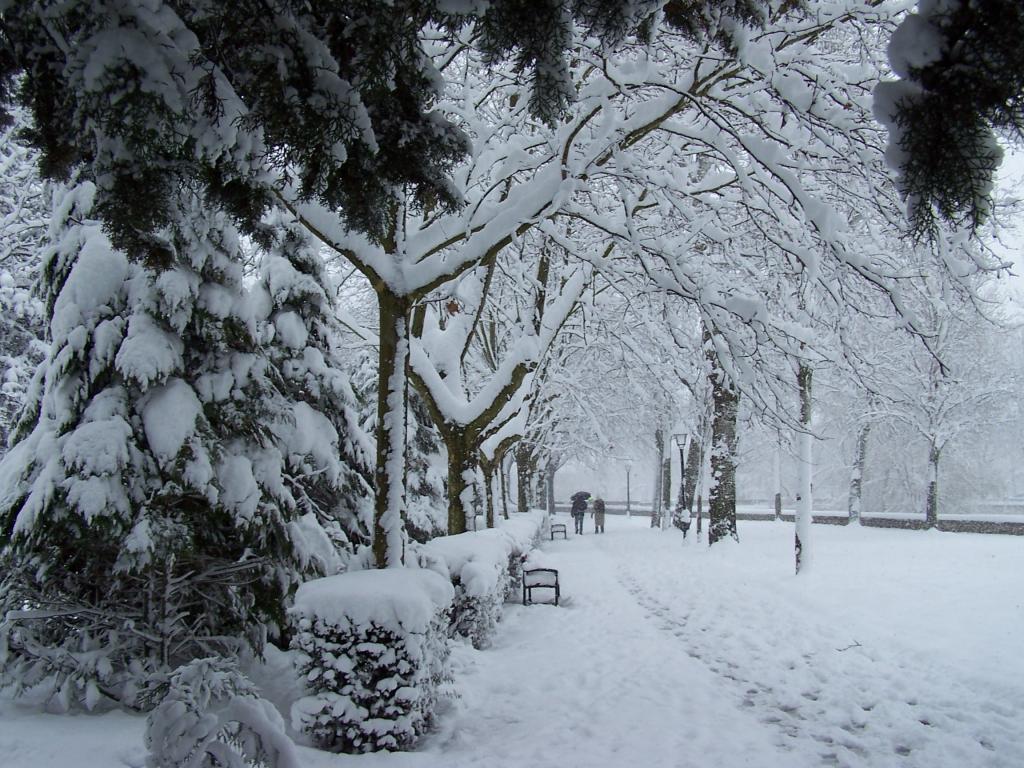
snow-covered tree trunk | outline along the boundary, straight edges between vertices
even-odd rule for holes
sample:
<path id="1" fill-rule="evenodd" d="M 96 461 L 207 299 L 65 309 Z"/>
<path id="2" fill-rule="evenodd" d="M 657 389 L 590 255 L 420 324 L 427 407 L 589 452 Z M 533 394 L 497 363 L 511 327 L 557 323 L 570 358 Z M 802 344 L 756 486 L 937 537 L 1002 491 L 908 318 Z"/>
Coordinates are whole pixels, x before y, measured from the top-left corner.
<path id="1" fill-rule="evenodd" d="M 800 399 L 801 430 L 798 436 L 799 451 L 798 474 L 798 492 L 795 520 L 795 567 L 796 573 L 806 570 L 810 562 L 810 531 L 812 520 L 812 471 L 813 467 L 812 398 L 812 367 L 801 361 L 798 370 L 798 382 Z"/>
<path id="2" fill-rule="evenodd" d="M 928 469 L 928 481 L 926 501 L 925 522 L 927 527 L 934 528 L 938 523 L 938 493 L 939 465 L 941 450 L 936 438 L 932 436 L 929 442 Z"/>
<path id="3" fill-rule="evenodd" d="M 662 489 L 661 508 L 662 512 L 660 522 L 662 530 L 668 530 L 669 526 L 670 512 L 672 507 L 671 502 L 671 457 L 668 449 L 662 461 Z"/>
<path id="4" fill-rule="evenodd" d="M 549 458 L 546 467 L 545 482 L 546 507 L 548 515 L 553 515 L 555 511 L 554 482 L 557 466 L 553 458 Z"/>
<path id="5" fill-rule="evenodd" d="M 474 516 L 477 503 L 477 471 L 480 467 L 480 460 L 475 440 L 468 430 L 462 429 L 449 424 L 444 426 L 442 433 L 448 453 L 448 535 L 455 535 L 469 530 L 468 519 Z"/>
<path id="6" fill-rule="evenodd" d="M 709 520 L 708 531 L 709 545 L 726 538 L 738 539 L 736 520 L 736 465 L 738 394 L 728 382 L 716 383 L 713 389 L 714 413 L 712 424 L 711 483 L 708 506 Z"/>
<path id="7" fill-rule="evenodd" d="M 654 471 L 654 491 L 652 501 L 652 512 L 650 522 L 651 527 L 660 527 L 662 515 L 662 488 L 664 480 L 663 468 L 662 464 L 665 450 L 663 429 L 657 428 L 654 435 L 655 456 Z"/>
<path id="8" fill-rule="evenodd" d="M 535 465 L 535 460 L 530 445 L 522 441 L 516 448 L 515 455 L 517 471 L 517 512 L 522 513 L 528 512 L 531 507 L 532 499 L 530 495 Z"/>
<path id="9" fill-rule="evenodd" d="M 708 538 L 709 546 L 720 540 L 728 538 L 738 540 L 736 520 L 736 475 L 737 419 L 739 403 L 739 392 L 720 363 L 712 343 L 712 335 L 705 330 L 705 353 L 710 366 L 710 374 L 712 405 L 712 430 L 710 458 L 710 485 L 708 509 L 709 515 Z"/>
<path id="10" fill-rule="evenodd" d="M 496 471 L 500 474 L 500 462 L 495 462 L 484 457 L 480 458 L 480 467 L 483 475 L 485 498 L 485 519 L 487 528 L 495 528 L 495 523 L 494 483 Z"/>
<path id="11" fill-rule="evenodd" d="M 502 508 L 502 515 L 504 519 L 509 520 L 508 497 L 508 475 L 512 459 L 511 454 L 502 457 L 499 465 L 500 485 Z"/>
<path id="12" fill-rule="evenodd" d="M 410 307 L 408 299 L 384 289 L 378 289 L 380 327 L 379 332 L 379 383 L 377 414 L 377 462 L 375 470 L 376 487 L 373 544 L 374 559 L 378 567 L 397 567 L 404 563 L 403 521 L 406 505 L 406 481 L 407 424 L 409 339 L 408 330 Z"/>
<path id="13" fill-rule="evenodd" d="M 862 513 L 863 491 L 863 480 L 866 463 L 868 440 L 870 432 L 870 423 L 864 423 L 859 427 L 854 459 L 851 474 L 848 502 L 848 519 L 851 524 L 860 522 Z"/>
<path id="14" fill-rule="evenodd" d="M 691 439 L 687 453 L 687 463 L 684 475 L 685 496 L 687 508 L 692 514 L 694 508 L 695 498 L 698 494 L 698 483 L 704 458 L 704 447 L 702 443 L 704 431 L 703 429 Z"/>

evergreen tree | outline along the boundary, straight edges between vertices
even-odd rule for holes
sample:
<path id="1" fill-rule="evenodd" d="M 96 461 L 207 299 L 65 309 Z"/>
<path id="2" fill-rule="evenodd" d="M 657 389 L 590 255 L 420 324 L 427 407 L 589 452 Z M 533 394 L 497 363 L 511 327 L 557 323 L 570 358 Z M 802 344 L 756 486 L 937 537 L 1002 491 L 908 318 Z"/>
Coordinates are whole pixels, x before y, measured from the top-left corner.
<path id="1" fill-rule="evenodd" d="M 304 574 L 323 565 L 311 553 L 316 538 L 326 541 L 325 532 L 295 522 L 295 501 L 284 480 L 285 460 L 278 440 L 291 413 L 273 365 L 258 345 L 241 272 L 237 238 L 221 215 L 210 214 L 196 197 L 180 200 L 181 219 L 165 231 L 159 249 L 169 260 L 157 265 L 132 262 L 112 245 L 91 213 L 96 189 L 87 181 L 67 191 L 54 217 L 52 248 L 44 264 L 44 297 L 50 310 L 50 351 L 22 438 L 0 464 L 0 616 L 0 670 L 20 688 L 48 685 L 65 708 L 78 699 L 92 707 L 104 696 L 131 703 L 145 674 L 212 653 L 260 650 L 268 635 L 279 633 L 288 594 Z"/>
<path id="2" fill-rule="evenodd" d="M 445 498 L 445 485 L 447 470 L 447 460 L 445 448 L 422 397 L 416 390 L 412 389 L 409 396 L 410 418 L 410 438 L 407 462 L 408 503 L 406 527 L 410 537 L 422 542 L 447 533 L 447 506 Z"/>
<path id="3" fill-rule="evenodd" d="M 977 3 L 964 0 L 919 0 L 917 13 L 907 16 L 893 34 L 889 49 L 892 69 L 902 80 L 880 84 L 875 91 L 876 115 L 890 128 L 890 160 L 901 175 L 901 188 L 910 205 L 911 218 L 919 235 L 934 232 L 939 218 L 976 228 L 990 215 L 994 175 L 1003 157 L 996 135 L 1018 142 L 1024 141 L 1024 5 L 1018 0 L 986 0 Z"/>
<path id="4" fill-rule="evenodd" d="M 339 552 L 354 555 L 367 542 L 372 524 L 372 466 L 374 447 L 362 424 L 361 411 L 368 406 L 368 398 L 358 395 L 346 370 L 353 368 L 353 361 L 341 359 L 339 335 L 328 278 L 320 254 L 306 231 L 289 218 L 277 215 L 269 223 L 275 241 L 262 263 L 260 286 L 254 293 L 257 315 L 262 317 L 268 353 L 281 378 L 280 384 L 292 413 L 277 435 L 286 458 L 286 480 L 301 513 L 313 513 L 317 523 L 329 532 Z"/>
<path id="5" fill-rule="evenodd" d="M 15 97 L 34 112 L 33 142 L 41 149 L 45 175 L 62 176 L 74 167 L 87 167 L 87 178 L 106 180 L 96 199 L 96 214 L 108 224 L 115 246 L 136 254 L 154 246 L 150 235 L 171 223 L 178 187 L 201 179 L 209 193 L 253 229 L 274 198 L 266 179 L 277 177 L 303 200 L 313 199 L 341 213 L 347 225 L 383 239 L 395 189 L 406 188 L 420 205 L 456 207 L 460 196 L 447 171 L 470 150 L 466 135 L 432 107 L 444 78 L 424 51 L 424 30 L 454 36 L 470 24 L 477 24 L 477 47 L 493 61 L 513 56 L 518 70 L 530 76 L 532 112 L 553 124 L 575 96 L 566 60 L 577 21 L 610 45 L 632 30 L 651 30 L 662 5 L 664 22 L 692 39 L 711 37 L 730 44 L 743 25 L 763 22 L 770 4 L 765 0 L 494 0 L 452 3 L 441 0 L 356 0 L 341 4 L 327 0 L 283 0 L 270 7 L 256 0 L 226 3 L 197 0 L 152 6 L 137 0 L 112 5 L 101 0 L 74 0 L 54 7 L 18 0 L 6 4 L 0 36 L 0 112 Z"/>

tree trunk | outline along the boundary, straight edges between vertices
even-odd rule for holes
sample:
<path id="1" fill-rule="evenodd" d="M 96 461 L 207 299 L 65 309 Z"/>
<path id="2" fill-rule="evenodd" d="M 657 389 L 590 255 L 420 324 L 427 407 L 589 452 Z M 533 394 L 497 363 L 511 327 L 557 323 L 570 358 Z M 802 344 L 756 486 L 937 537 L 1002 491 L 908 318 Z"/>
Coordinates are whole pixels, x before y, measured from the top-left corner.
<path id="1" fill-rule="evenodd" d="M 549 460 L 546 467 L 545 477 L 546 507 L 548 515 L 555 515 L 554 479 L 557 469 L 553 460 Z"/>
<path id="2" fill-rule="evenodd" d="M 863 477 L 866 464 L 867 447 L 870 428 L 870 424 L 865 423 L 859 429 L 855 455 L 851 475 L 848 503 L 848 515 L 849 523 L 859 523 L 861 518 L 862 510 L 863 484 Z"/>
<path id="3" fill-rule="evenodd" d="M 697 488 L 703 456 L 703 447 L 702 443 L 703 429 L 698 436 L 694 436 L 691 440 L 688 448 L 684 476 L 685 496 L 687 508 L 692 514 L 694 507 L 694 500 L 697 495 Z"/>
<path id="4" fill-rule="evenodd" d="M 668 445 L 666 451 L 662 463 L 662 491 L 661 508 L 662 512 L 660 521 L 662 530 L 667 530 L 669 527 L 670 512 L 672 507 L 671 500 L 671 458 Z"/>
<path id="5" fill-rule="evenodd" d="M 480 458 L 480 466 L 483 474 L 485 494 L 485 506 L 486 528 L 495 528 L 495 510 L 493 486 L 495 472 L 496 468 L 500 467 L 500 460 L 497 462 L 484 458 Z"/>
<path id="6" fill-rule="evenodd" d="M 511 457 L 507 457 L 503 456 L 499 464 L 501 498 L 502 504 L 502 515 L 504 519 L 509 520 L 508 497 L 508 472 L 511 461 Z"/>
<path id="7" fill-rule="evenodd" d="M 813 504 L 812 492 L 813 448 L 812 419 L 812 368 L 804 363 L 800 363 L 798 369 L 798 382 L 800 395 L 801 425 L 802 430 L 798 437 L 800 449 L 798 473 L 799 492 L 797 502 L 795 525 L 795 567 L 796 573 L 806 570 L 810 563 L 810 534 Z"/>
<path id="8" fill-rule="evenodd" d="M 533 462 L 532 451 L 529 445 L 521 442 L 516 448 L 515 454 L 517 469 L 517 512 L 522 513 L 529 511 L 530 507 L 529 493 L 532 482 L 532 466 Z"/>
<path id="9" fill-rule="evenodd" d="M 934 528 L 938 522 L 938 482 L 939 464 L 941 449 L 933 437 L 930 443 L 928 463 L 929 473 L 929 480 L 927 493 L 925 521 L 928 528 Z"/>
<path id="10" fill-rule="evenodd" d="M 709 515 L 708 537 L 709 545 L 726 538 L 738 541 L 736 518 L 736 473 L 737 419 L 739 396 L 724 370 L 719 365 L 713 350 L 709 348 L 708 354 L 713 367 L 711 376 L 713 413 L 712 419 L 711 484 L 708 507 Z"/>
<path id="11" fill-rule="evenodd" d="M 477 503 L 476 472 L 479 465 L 477 446 L 465 430 L 447 424 L 442 431 L 448 454 L 448 535 L 454 535 L 468 531 L 467 516 L 474 516 Z"/>
<path id="12" fill-rule="evenodd" d="M 404 563 L 403 523 L 406 512 L 407 418 L 408 388 L 407 368 L 409 356 L 408 319 L 410 306 L 407 299 L 378 288 L 379 316 L 379 359 L 376 439 L 375 500 L 373 551 L 376 567 L 397 567 Z"/>
<path id="13" fill-rule="evenodd" d="M 664 432 L 659 428 L 656 429 L 654 438 L 656 455 L 655 459 L 654 492 L 652 502 L 652 512 L 650 522 L 650 527 L 660 527 L 661 521 L 661 517 L 662 489 L 664 481 L 663 465 L 664 449 Z"/>
<path id="14" fill-rule="evenodd" d="M 532 480 L 534 484 L 531 490 L 531 496 L 532 504 L 534 508 L 546 507 L 546 487 L 547 483 L 546 468 L 541 472 L 539 465 L 540 463 L 535 458 L 533 466 Z"/>

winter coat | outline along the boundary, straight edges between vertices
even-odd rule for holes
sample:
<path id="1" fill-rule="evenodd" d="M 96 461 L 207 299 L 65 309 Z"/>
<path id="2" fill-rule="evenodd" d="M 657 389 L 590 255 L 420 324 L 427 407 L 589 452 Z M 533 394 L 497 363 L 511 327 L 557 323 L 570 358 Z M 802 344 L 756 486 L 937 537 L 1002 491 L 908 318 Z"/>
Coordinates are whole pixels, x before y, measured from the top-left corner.
<path id="1" fill-rule="evenodd" d="M 599 498 L 594 501 L 593 517 L 596 526 L 603 527 L 605 520 L 605 501 Z"/>
<path id="2" fill-rule="evenodd" d="M 571 515 L 575 517 L 578 516 L 582 517 L 584 515 L 587 508 L 587 503 L 585 498 L 581 497 L 576 497 L 573 501 L 571 509 Z"/>

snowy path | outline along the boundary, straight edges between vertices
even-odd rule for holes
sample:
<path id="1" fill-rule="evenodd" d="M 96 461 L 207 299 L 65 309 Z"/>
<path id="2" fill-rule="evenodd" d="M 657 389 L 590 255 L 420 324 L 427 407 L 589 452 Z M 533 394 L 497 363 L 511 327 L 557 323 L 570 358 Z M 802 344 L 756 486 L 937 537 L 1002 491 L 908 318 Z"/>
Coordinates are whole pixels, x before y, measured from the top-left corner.
<path id="1" fill-rule="evenodd" d="M 797 580 L 790 574 L 789 525 L 741 522 L 742 544 L 706 548 L 673 532 L 650 531 L 643 520 L 610 519 L 608 533 L 547 543 L 541 557 L 560 570 L 565 606 L 508 606 L 493 648 L 481 652 L 459 645 L 453 655 L 458 696 L 417 753 L 350 757 L 301 750 L 306 768 L 805 768 L 845 765 L 853 768 L 1019 768 L 1024 765 L 1024 659 L 1019 651 L 1024 631 L 1024 542 L 1021 538 L 815 527 L 814 570 Z M 142 768 L 142 719 L 121 714 L 69 717 L 43 716 L 0 700 L 0 764 L 6 768 Z"/>
<path id="2" fill-rule="evenodd" d="M 1024 766 L 1024 743 L 1018 721 L 1024 710 L 1024 678 L 1015 680 L 1016 685 L 978 687 L 968 674 L 939 660 L 930 663 L 912 647 L 861 645 L 835 616 L 816 616 L 779 598 L 779 590 L 763 582 L 717 581 L 715 592 L 704 590 L 682 601 L 675 597 L 695 575 L 692 561 L 652 574 L 650 558 L 621 568 L 623 581 L 661 630 L 684 644 L 690 654 L 723 679 L 723 693 L 730 688 L 761 722 L 776 727 L 783 738 L 778 742 L 800 755 L 798 765 L 887 766 Z M 727 556 L 743 556 L 736 547 Z"/>
<path id="3" fill-rule="evenodd" d="M 790 575 L 789 526 L 756 523 L 744 525 L 744 545 L 708 549 L 675 533 L 650 532 L 642 522 L 616 519 L 608 534 L 546 544 L 545 558 L 560 571 L 567 608 L 511 606 L 493 651 L 459 654 L 464 697 L 425 753 L 396 760 L 400 765 L 511 766 L 798 766 L 1006 768 L 1024 767 L 1024 735 L 1017 726 L 1024 713 L 1024 665 L 1016 651 L 1024 624 L 1021 606 L 1024 543 L 1016 539 L 858 529 L 823 529 L 819 565 L 799 581 Z M 952 560 L 973 575 L 943 580 Z M 360 758 L 373 766 L 397 764 L 394 757 Z M 985 648 L 988 664 L 978 657 L 976 648 Z"/>

